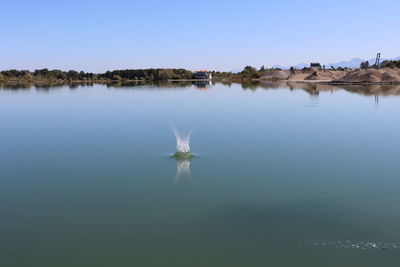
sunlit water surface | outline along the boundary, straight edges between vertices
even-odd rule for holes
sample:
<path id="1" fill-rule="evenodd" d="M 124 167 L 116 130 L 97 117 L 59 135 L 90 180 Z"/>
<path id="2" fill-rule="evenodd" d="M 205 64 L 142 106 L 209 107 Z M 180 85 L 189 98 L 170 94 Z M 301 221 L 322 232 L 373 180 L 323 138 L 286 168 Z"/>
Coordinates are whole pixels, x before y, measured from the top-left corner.
<path id="1" fill-rule="evenodd" d="M 362 87 L 355 86 L 346 88 L 326 86 L 271 84 L 191 85 L 168 85 L 108 86 L 104 85 L 46 88 L 14 89 L 2 88 L 0 94 L 0 267 L 175 266 L 400 266 L 400 97 L 398 88 Z M 189 159 L 175 159 L 176 140 L 170 125 L 187 132 L 192 129 L 190 148 L 196 156 Z"/>

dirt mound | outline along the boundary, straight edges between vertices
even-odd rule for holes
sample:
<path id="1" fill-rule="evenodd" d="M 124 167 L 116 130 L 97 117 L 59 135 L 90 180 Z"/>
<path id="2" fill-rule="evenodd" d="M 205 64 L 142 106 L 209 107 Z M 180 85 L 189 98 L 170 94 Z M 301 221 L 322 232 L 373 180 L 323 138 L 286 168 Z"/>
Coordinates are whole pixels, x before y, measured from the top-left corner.
<path id="1" fill-rule="evenodd" d="M 289 71 L 283 70 L 268 70 L 264 72 L 261 77 L 262 80 L 285 80 L 289 77 L 290 73 Z"/>
<path id="2" fill-rule="evenodd" d="M 335 80 L 335 82 L 354 83 L 396 83 L 400 82 L 400 69 L 396 68 L 392 69 L 388 68 L 384 68 L 380 69 L 361 69 L 353 71 L 344 76 L 340 78 Z"/>
<path id="3" fill-rule="evenodd" d="M 308 69 L 298 70 L 292 71 L 292 73 L 288 79 L 288 80 L 293 81 L 332 81 L 342 77 L 348 73 L 347 71 L 329 70 L 322 70 L 314 68 L 306 68 Z"/>
<path id="4" fill-rule="evenodd" d="M 318 70 L 316 71 L 304 79 L 307 80 L 315 80 L 328 81 L 332 81 L 340 78 L 347 74 L 347 72 L 343 71 L 324 70 Z"/>
<path id="5" fill-rule="evenodd" d="M 307 67 L 309 68 L 304 68 L 300 71 L 303 73 L 312 74 L 320 69 L 312 67 Z"/>
<path id="6" fill-rule="evenodd" d="M 310 73 L 304 73 L 301 71 L 294 71 L 288 78 L 288 80 L 293 81 L 302 81 L 310 75 Z"/>
<path id="7" fill-rule="evenodd" d="M 312 68 L 307 68 L 300 70 L 293 70 L 289 71 L 283 70 L 268 70 L 264 72 L 261 78 L 263 80 L 284 80 L 302 82 L 327 82 L 350 83 L 400 83 L 400 68 L 361 69 L 351 70 L 327 70 Z"/>

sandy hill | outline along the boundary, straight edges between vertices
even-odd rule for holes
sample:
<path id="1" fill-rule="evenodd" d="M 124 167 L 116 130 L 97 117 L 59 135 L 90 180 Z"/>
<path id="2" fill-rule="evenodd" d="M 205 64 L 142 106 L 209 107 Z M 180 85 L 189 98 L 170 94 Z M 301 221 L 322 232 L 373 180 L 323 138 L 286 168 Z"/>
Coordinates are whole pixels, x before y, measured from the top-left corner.
<path id="1" fill-rule="evenodd" d="M 313 68 L 304 68 L 306 69 L 292 71 L 291 75 L 288 78 L 289 81 L 332 81 L 340 78 L 348 73 L 348 71 L 330 70 L 324 70 Z"/>
<path id="2" fill-rule="evenodd" d="M 379 69 L 361 69 L 355 70 L 349 73 L 342 77 L 335 80 L 335 82 L 352 83 L 400 83 L 400 68 L 381 68 Z"/>
<path id="3" fill-rule="evenodd" d="M 378 69 L 371 68 L 365 69 L 356 69 L 334 70 L 327 70 L 312 68 L 305 68 L 301 70 L 294 70 L 290 71 L 282 70 L 268 70 L 263 73 L 261 80 L 282 80 L 302 82 L 325 82 L 348 83 L 400 83 L 400 68 L 391 68 L 386 67 Z"/>
<path id="4" fill-rule="evenodd" d="M 278 70 L 270 69 L 272 70 L 267 70 L 264 72 L 263 73 L 261 77 L 262 80 L 287 80 L 290 75 L 290 71 L 284 70 Z"/>
<path id="5" fill-rule="evenodd" d="M 347 74 L 349 72 L 344 71 L 332 70 L 317 70 L 304 79 L 307 80 L 322 80 L 326 81 L 339 79 L 340 78 Z"/>

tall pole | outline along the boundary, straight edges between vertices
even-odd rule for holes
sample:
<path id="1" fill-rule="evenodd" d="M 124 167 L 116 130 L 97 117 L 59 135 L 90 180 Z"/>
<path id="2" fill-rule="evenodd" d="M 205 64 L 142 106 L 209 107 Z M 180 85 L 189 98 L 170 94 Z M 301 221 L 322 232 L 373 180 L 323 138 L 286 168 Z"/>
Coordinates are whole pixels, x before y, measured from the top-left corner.
<path id="1" fill-rule="evenodd" d="M 377 53 L 375 64 L 374 63 L 375 68 L 379 68 L 380 62 L 381 53 Z"/>

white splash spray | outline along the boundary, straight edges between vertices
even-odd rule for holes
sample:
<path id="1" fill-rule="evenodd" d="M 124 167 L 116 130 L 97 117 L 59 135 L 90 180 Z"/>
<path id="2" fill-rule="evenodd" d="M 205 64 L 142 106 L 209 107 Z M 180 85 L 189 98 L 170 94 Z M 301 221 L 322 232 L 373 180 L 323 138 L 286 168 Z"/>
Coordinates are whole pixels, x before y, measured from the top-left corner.
<path id="1" fill-rule="evenodd" d="M 179 153 L 190 153 L 190 144 L 191 130 L 187 135 L 183 135 L 180 133 L 178 131 L 173 125 L 172 128 L 176 138 L 176 152 Z"/>

